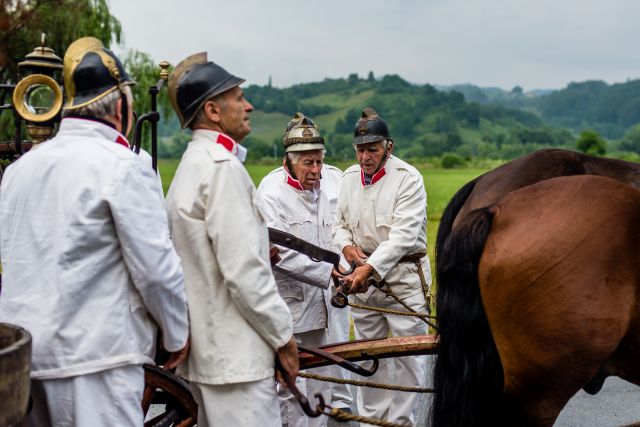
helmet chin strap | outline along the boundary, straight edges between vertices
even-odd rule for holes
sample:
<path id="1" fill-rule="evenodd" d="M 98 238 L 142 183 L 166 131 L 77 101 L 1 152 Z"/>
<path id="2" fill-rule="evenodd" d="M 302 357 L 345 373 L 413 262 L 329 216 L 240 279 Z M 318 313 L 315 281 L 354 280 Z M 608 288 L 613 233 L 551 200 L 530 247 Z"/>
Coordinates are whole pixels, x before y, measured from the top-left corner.
<path id="1" fill-rule="evenodd" d="M 389 144 L 388 140 L 385 146 L 384 150 L 384 154 L 381 160 L 376 168 L 373 173 L 369 174 L 365 174 L 365 175 L 372 176 L 376 174 L 376 173 L 380 171 L 389 157 L 388 142 Z"/>
<path id="2" fill-rule="evenodd" d="M 129 123 L 128 122 L 128 102 L 127 98 L 126 93 L 123 88 L 120 88 L 122 102 L 121 103 L 121 132 L 126 138 Z"/>
<path id="3" fill-rule="evenodd" d="M 293 169 L 290 157 L 289 157 L 288 153 L 285 153 L 285 167 L 290 176 L 294 179 L 298 180 Z"/>

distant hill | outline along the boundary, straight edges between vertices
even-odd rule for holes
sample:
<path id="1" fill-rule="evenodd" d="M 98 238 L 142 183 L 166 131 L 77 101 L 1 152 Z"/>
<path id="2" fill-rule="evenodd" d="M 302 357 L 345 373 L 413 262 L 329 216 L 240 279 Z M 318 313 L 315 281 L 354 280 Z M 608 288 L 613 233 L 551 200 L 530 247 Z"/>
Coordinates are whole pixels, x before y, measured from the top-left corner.
<path id="1" fill-rule="evenodd" d="M 640 79 L 610 85 L 602 81 L 595 80 L 577 83 L 571 83 L 564 89 L 552 91 L 548 90 L 535 90 L 524 92 L 517 86 L 510 92 L 499 88 L 484 88 L 468 84 L 438 87 L 445 91 L 456 91 L 462 93 L 467 101 L 516 108 L 537 114 L 546 122 L 579 132 L 588 129 L 592 129 L 611 139 L 619 139 L 632 127 L 640 123 Z"/>
<path id="2" fill-rule="evenodd" d="M 353 128 L 363 107 L 372 106 L 387 120 L 396 143 L 396 152 L 405 157 L 439 157 L 446 153 L 454 153 L 464 158 L 478 157 L 509 159 L 543 147 L 556 146 L 574 148 L 577 133 L 587 129 L 597 130 L 607 139 L 620 140 L 632 127 L 640 122 L 640 79 L 611 85 L 601 81 L 573 83 L 560 90 L 541 89 L 526 91 L 517 86 L 510 90 L 493 87 L 485 88 L 469 84 L 448 86 L 421 85 L 409 83 L 397 75 L 387 75 L 376 79 L 371 72 L 366 79 L 353 74 L 345 78 L 333 79 L 281 88 L 251 85 L 245 89 L 246 96 L 255 107 L 252 117 L 253 131 L 245 143 L 250 149 L 250 158 L 282 156 L 281 138 L 287 123 L 296 111 L 301 111 L 316 121 L 325 137 L 329 156 L 347 159 L 353 158 L 352 137 Z M 161 130 L 163 155 L 171 157 L 179 156 L 188 135 L 178 132 L 177 120 L 165 123 Z"/>
<path id="3" fill-rule="evenodd" d="M 353 158 L 352 138 L 353 128 L 363 108 L 371 105 L 389 123 L 396 145 L 396 152 L 405 157 L 439 156 L 452 151 L 463 157 L 479 156 L 501 158 L 511 158 L 544 146 L 573 146 L 574 136 L 568 131 L 548 125 L 535 114 L 498 105 L 488 105 L 478 102 L 468 102 L 461 92 L 453 91 L 441 91 L 428 84 L 420 85 L 409 83 L 397 75 L 386 75 L 378 79 L 371 74 L 365 79 L 353 74 L 345 79 L 326 79 L 321 82 L 295 85 L 285 89 L 252 85 L 245 89 L 246 96 L 255 107 L 252 117 L 253 131 L 246 143 L 254 157 L 282 155 L 281 138 L 286 124 L 296 111 L 301 111 L 316 121 L 327 141 L 328 156 L 344 158 Z"/>

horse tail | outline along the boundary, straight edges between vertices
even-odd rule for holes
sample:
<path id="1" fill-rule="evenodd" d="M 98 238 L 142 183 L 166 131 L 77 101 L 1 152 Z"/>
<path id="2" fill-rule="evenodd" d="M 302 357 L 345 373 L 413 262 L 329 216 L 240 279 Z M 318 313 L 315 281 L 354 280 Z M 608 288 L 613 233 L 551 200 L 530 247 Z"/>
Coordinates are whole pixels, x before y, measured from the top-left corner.
<path id="1" fill-rule="evenodd" d="M 437 267 L 437 307 L 439 335 L 438 355 L 434 369 L 435 396 L 431 414 L 434 427 L 449 426 L 462 426 L 466 427 L 494 425 L 499 424 L 498 416 L 504 380 L 502 367 L 483 307 L 479 286 L 477 268 L 492 224 L 493 210 L 489 207 L 473 211 L 460 224 L 451 235 L 442 249 Z"/>
<path id="2" fill-rule="evenodd" d="M 437 262 L 438 256 L 451 232 L 453 224 L 460 210 L 467 200 L 469 196 L 475 187 L 478 180 L 477 178 L 466 184 L 456 192 L 456 194 L 451 198 L 442 215 L 439 226 L 436 241 L 435 252 L 436 264 Z"/>

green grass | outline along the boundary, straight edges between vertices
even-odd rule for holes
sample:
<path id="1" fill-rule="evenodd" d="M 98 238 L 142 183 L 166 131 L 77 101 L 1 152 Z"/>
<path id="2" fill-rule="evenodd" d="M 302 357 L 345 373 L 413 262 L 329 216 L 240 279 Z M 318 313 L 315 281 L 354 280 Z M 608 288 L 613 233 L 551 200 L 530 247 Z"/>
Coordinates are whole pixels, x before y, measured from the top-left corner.
<path id="1" fill-rule="evenodd" d="M 466 183 L 486 171 L 485 169 L 439 169 L 417 165 L 423 176 L 428 197 L 428 219 L 427 232 L 428 250 L 431 262 L 432 272 L 434 272 L 434 248 L 437 231 L 442 213 L 447 204 L 456 191 Z M 166 194 L 179 160 L 161 160 L 159 162 L 159 168 L 163 183 L 164 190 Z M 247 165 L 247 169 L 256 186 L 267 173 L 279 166 L 275 163 L 271 165 L 265 165 L 251 164 Z M 334 166 L 344 169 L 350 165 L 346 163 L 339 163 Z"/>

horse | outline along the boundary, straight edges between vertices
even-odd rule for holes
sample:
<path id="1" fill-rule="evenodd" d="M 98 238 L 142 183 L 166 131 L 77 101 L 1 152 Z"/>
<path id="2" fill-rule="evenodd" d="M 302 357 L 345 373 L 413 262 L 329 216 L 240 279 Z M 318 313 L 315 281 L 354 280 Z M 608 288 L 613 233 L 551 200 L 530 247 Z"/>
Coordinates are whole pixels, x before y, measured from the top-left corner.
<path id="1" fill-rule="evenodd" d="M 505 195 L 510 192 L 546 179 L 563 176 L 582 175 L 596 175 L 609 177 L 627 183 L 640 191 L 640 164 L 619 160 L 591 156 L 577 152 L 559 149 L 544 149 L 529 154 L 507 163 L 480 176 L 463 186 L 453 197 L 443 212 L 436 240 L 436 262 L 439 249 L 458 222 L 473 210 L 492 205 Z"/>
<path id="2" fill-rule="evenodd" d="M 437 269 L 438 291 L 439 347 L 434 372 L 435 395 L 431 412 L 433 426 L 551 426 L 569 399 L 581 388 L 613 374 L 640 386 L 640 192 L 620 181 L 598 176 L 581 175 L 548 179 L 509 193 L 493 205 L 474 210 L 460 220 L 442 248 Z"/>

